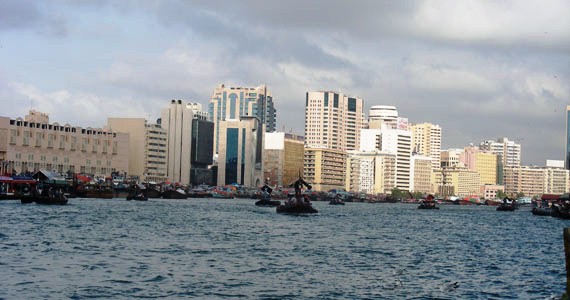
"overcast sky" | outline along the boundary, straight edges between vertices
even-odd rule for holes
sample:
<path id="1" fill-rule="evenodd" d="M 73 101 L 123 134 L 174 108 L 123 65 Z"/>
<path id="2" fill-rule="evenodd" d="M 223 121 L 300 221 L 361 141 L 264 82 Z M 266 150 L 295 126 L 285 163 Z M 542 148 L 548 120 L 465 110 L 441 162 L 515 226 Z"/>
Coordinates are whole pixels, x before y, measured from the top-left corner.
<path id="1" fill-rule="evenodd" d="M 0 4 L 0 115 L 15 118 L 24 116 L 30 108 L 49 113 L 51 122 L 87 127 L 103 127 L 108 117 L 144 117 L 154 122 L 171 98 L 201 103 L 206 107 L 216 84 L 247 86 L 268 85 L 273 94 L 278 112 L 278 128 L 303 134 L 305 92 L 317 90 L 333 90 L 364 98 L 367 113 L 370 105 L 396 105 L 400 115 L 414 123 L 429 122 L 442 126 L 443 148 L 461 148 L 469 144 L 504 136 L 521 143 L 523 164 L 544 165 L 546 159 L 564 159 L 565 109 L 570 102 L 570 0 L 528 1 L 524 0 L 406 1 L 314 1 L 298 0 L 276 1 L 257 0 L 245 1 L 100 1 L 48 1 L 2 0 Z"/>

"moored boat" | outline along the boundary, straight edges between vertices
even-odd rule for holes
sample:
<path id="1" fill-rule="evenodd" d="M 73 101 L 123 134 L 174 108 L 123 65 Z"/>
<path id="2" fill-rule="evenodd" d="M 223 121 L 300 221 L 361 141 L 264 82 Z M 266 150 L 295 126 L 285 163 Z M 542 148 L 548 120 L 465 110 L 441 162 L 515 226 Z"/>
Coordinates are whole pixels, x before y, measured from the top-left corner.
<path id="1" fill-rule="evenodd" d="M 533 215 L 544 216 L 552 216 L 552 209 L 549 207 L 533 207 L 531 212 L 532 212 Z"/>

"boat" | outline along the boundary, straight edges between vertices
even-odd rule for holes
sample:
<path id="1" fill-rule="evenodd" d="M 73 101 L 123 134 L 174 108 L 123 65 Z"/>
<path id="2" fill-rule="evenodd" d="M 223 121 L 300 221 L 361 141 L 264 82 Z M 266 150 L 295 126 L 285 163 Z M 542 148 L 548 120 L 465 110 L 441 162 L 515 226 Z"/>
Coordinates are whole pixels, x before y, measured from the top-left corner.
<path id="1" fill-rule="evenodd" d="M 143 194 L 141 193 L 136 195 L 134 194 L 129 194 L 126 198 L 127 201 L 133 200 L 140 201 L 148 201 L 148 198 Z"/>
<path id="2" fill-rule="evenodd" d="M 533 207 L 531 212 L 532 212 L 533 215 L 544 216 L 552 216 L 552 209 L 549 207 Z"/>
<path id="3" fill-rule="evenodd" d="M 257 206 L 268 207 L 276 207 L 281 205 L 281 202 L 277 200 L 271 200 L 271 195 L 267 193 L 264 193 L 261 199 L 255 202 L 256 207 Z"/>
<path id="4" fill-rule="evenodd" d="M 276 207 L 277 213 L 294 214 L 305 214 L 318 213 L 318 211 L 314 208 L 309 200 L 307 195 L 303 195 L 303 199 L 301 202 L 301 198 L 291 197 L 283 204 Z"/>
<path id="5" fill-rule="evenodd" d="M 498 211 L 515 211 L 517 208 L 516 201 L 507 197 L 506 196 L 503 200 L 503 202 L 495 209 Z"/>
<path id="6" fill-rule="evenodd" d="M 344 200 L 343 202 L 342 198 L 340 194 L 337 194 L 334 198 L 329 201 L 329 205 L 345 205 Z"/>
<path id="7" fill-rule="evenodd" d="M 185 191 L 181 189 L 169 189 L 162 192 L 162 198 L 165 199 L 187 199 L 187 195 Z"/>
<path id="8" fill-rule="evenodd" d="M 433 195 L 429 195 L 425 198 L 427 199 L 422 199 L 420 202 L 420 206 L 419 204 L 418 209 L 438 209 L 440 208 L 436 206 L 436 203 Z"/>
<path id="9" fill-rule="evenodd" d="M 128 191 L 128 195 L 126 196 L 126 200 L 128 201 L 132 200 L 141 201 L 148 201 L 148 197 L 146 196 L 144 192 L 146 189 L 145 185 L 139 184 L 135 184 L 129 188 Z"/>
<path id="10" fill-rule="evenodd" d="M 22 204 L 26 204 L 34 202 L 38 204 L 49 205 L 66 205 L 68 202 L 68 198 L 62 193 L 58 195 L 50 195 L 47 193 L 43 193 L 40 195 L 30 195 L 22 196 L 20 199 Z"/>

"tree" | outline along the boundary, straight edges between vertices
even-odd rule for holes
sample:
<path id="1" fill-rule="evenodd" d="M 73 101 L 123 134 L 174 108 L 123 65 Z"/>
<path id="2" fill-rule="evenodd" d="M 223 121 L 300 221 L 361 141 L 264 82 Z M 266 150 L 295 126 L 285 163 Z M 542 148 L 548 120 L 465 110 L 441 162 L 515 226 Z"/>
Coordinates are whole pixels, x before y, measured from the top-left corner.
<path id="1" fill-rule="evenodd" d="M 504 197 L 508 197 L 508 196 L 504 191 L 500 190 L 498 191 L 497 192 L 497 198 L 502 199 L 506 198 Z"/>
<path id="2" fill-rule="evenodd" d="M 400 199 L 407 198 L 407 197 L 406 193 L 400 190 L 400 189 L 396 187 L 391 190 L 391 197 L 396 199 Z"/>

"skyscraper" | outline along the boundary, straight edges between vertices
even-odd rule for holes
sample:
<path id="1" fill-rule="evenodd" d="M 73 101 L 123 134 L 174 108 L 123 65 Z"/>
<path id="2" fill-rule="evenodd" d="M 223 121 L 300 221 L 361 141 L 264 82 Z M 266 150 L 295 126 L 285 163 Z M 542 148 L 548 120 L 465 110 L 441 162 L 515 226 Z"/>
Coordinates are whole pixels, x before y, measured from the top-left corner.
<path id="1" fill-rule="evenodd" d="M 253 116 L 258 118 L 264 126 L 267 132 L 271 132 L 275 131 L 276 123 L 276 111 L 274 105 L 273 98 L 268 88 L 264 85 L 256 87 L 230 87 L 220 83 L 213 91 L 209 104 L 209 111 L 210 121 L 214 122 L 214 152 L 218 154 L 219 150 L 218 144 L 220 132 L 219 131 L 219 125 L 221 121 L 230 120 L 238 120 L 243 116 Z"/>
<path id="2" fill-rule="evenodd" d="M 369 118 L 368 120 L 369 124 L 369 128 L 373 129 L 375 128 L 380 129 L 383 125 L 388 128 L 392 129 L 396 129 L 398 124 L 398 114 L 397 110 L 395 106 L 380 105 L 370 106 L 369 114 Z"/>
<path id="3" fill-rule="evenodd" d="M 567 106 L 566 113 L 566 136 L 565 155 L 565 167 L 566 169 L 570 169 L 570 106 Z"/>
<path id="4" fill-rule="evenodd" d="M 217 184 L 221 185 L 238 183 L 238 184 L 250 187 L 259 187 L 263 182 L 262 158 L 263 132 L 263 125 L 257 117 L 242 116 L 239 120 L 232 119 L 220 122 L 219 127 L 219 144 L 218 175 Z"/>
<path id="5" fill-rule="evenodd" d="M 192 135 L 192 126 L 194 118 L 204 119 L 208 116 L 201 111 L 201 105 L 194 103 L 185 103 L 181 100 L 172 100 L 170 106 L 162 110 L 161 126 L 167 130 L 168 138 L 168 161 L 167 166 L 168 172 L 168 178 L 172 181 L 187 184 L 191 184 L 191 157 Z"/>
<path id="6" fill-rule="evenodd" d="M 306 92 L 305 121 L 305 145 L 309 148 L 321 148 L 346 151 L 358 149 L 360 142 L 360 131 L 364 126 L 364 115 L 363 111 L 364 101 L 360 98 L 347 96 L 341 93 L 326 91 Z"/>
<path id="7" fill-rule="evenodd" d="M 413 124 L 410 128 L 412 132 L 412 143 L 413 151 L 419 154 L 426 156 L 431 157 L 432 161 L 432 170 L 439 169 L 441 162 L 441 126 L 428 123 L 422 123 L 420 124 Z"/>

